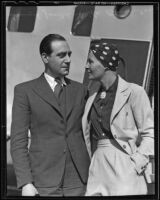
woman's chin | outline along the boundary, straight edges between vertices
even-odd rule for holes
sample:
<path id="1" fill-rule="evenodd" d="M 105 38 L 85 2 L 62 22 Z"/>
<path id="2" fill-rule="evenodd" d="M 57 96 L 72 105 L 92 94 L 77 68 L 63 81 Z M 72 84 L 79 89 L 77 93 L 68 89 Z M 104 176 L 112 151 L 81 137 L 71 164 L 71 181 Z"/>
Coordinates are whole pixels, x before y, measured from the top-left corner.
<path id="1" fill-rule="evenodd" d="M 94 78 L 90 73 L 88 77 L 89 80 L 93 80 Z"/>

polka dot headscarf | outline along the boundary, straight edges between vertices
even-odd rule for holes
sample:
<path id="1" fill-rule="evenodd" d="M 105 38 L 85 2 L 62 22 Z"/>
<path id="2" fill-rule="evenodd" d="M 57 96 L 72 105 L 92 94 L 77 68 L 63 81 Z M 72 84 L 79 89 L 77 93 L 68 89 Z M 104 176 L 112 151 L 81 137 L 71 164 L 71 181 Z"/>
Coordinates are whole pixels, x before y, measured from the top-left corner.
<path id="1" fill-rule="evenodd" d="M 113 71 L 116 71 L 117 66 L 118 68 L 118 63 L 120 59 L 119 53 L 118 50 L 115 45 L 107 43 L 108 42 L 104 42 L 100 40 L 98 41 L 94 42 L 96 43 L 91 43 L 91 45 L 90 49 L 98 60 L 101 62 L 106 69 L 108 68 Z"/>

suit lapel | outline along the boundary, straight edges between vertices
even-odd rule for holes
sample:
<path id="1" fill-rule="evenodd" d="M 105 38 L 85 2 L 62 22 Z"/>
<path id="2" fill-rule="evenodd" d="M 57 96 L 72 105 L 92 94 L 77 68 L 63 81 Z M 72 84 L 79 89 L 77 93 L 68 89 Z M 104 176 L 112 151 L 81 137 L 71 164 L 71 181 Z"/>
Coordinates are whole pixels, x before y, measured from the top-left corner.
<path id="1" fill-rule="evenodd" d="M 73 99 L 73 94 L 77 93 L 76 92 L 76 86 L 75 88 L 73 83 L 72 85 L 72 83 L 69 79 L 65 78 L 66 84 L 67 82 L 66 89 L 66 117 L 68 117 L 68 116 L 71 112 L 73 108 L 75 101 L 74 97 Z"/>
<path id="2" fill-rule="evenodd" d="M 60 108 L 58 104 L 57 100 L 52 90 L 46 80 L 43 74 L 37 79 L 37 82 L 35 83 L 35 87 L 33 88 L 36 93 L 44 100 L 52 106 L 61 114 Z"/>
<path id="3" fill-rule="evenodd" d="M 119 78 L 117 90 L 115 99 L 111 115 L 110 122 L 112 123 L 113 120 L 121 109 L 126 102 L 130 94 L 130 91 L 128 87 L 128 83 L 125 81 L 119 76 Z"/>

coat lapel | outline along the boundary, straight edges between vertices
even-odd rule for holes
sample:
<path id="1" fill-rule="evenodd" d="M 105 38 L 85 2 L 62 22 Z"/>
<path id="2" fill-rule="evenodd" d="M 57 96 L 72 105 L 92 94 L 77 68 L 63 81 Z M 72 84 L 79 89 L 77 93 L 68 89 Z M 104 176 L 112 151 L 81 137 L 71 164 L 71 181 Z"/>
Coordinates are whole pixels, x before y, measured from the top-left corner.
<path id="1" fill-rule="evenodd" d="M 62 115 L 60 109 L 59 104 L 58 106 L 58 102 L 52 90 L 46 80 L 43 74 L 37 79 L 37 83 L 36 81 L 35 86 L 33 89 L 41 98 L 52 106 Z"/>
<path id="2" fill-rule="evenodd" d="M 88 121 L 87 118 L 92 105 L 95 98 L 97 94 L 97 92 L 93 93 L 95 94 L 91 94 L 93 95 L 89 97 L 85 106 L 85 109 L 84 114 L 82 118 L 82 126 L 83 132 L 84 134 L 87 126 Z"/>
<path id="3" fill-rule="evenodd" d="M 88 153 L 91 159 L 91 149 L 90 134 L 90 122 L 89 124 L 87 117 L 88 119 L 88 115 L 92 105 L 97 94 L 97 92 L 94 93 L 88 98 L 85 108 L 84 114 L 82 118 L 82 126 L 83 134 L 86 145 L 88 152 Z"/>
<path id="4" fill-rule="evenodd" d="M 111 115 L 110 122 L 111 124 L 113 120 L 121 109 L 127 100 L 130 94 L 129 86 L 128 83 L 119 76 L 117 77 L 119 77 L 117 90 L 115 99 Z"/>
<path id="5" fill-rule="evenodd" d="M 67 83 L 66 88 L 66 117 L 68 117 L 72 110 L 74 106 L 75 99 L 73 98 L 73 94 L 77 93 L 76 92 L 76 86 L 75 88 L 73 83 L 72 85 L 72 82 L 67 78 L 65 78 L 65 82 Z"/>
<path id="6" fill-rule="evenodd" d="M 87 128 L 88 122 L 88 120 L 87 120 L 89 112 L 96 96 L 98 92 L 100 86 L 99 84 L 95 84 L 95 85 L 92 85 L 92 87 L 90 91 L 89 90 L 90 95 L 86 103 L 84 113 L 82 119 L 82 127 L 84 136 L 85 138 L 85 133 Z M 91 82 L 90 86 L 92 84 Z M 94 82 L 92 83 L 94 84 Z"/>

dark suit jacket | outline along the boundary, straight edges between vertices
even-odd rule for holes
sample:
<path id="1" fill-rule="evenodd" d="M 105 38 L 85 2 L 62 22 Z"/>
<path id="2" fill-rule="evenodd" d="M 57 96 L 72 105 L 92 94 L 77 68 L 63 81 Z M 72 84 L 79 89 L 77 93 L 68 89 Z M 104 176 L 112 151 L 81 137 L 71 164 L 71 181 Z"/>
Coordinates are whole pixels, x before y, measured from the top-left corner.
<path id="1" fill-rule="evenodd" d="M 43 74 L 40 77 L 34 80 L 19 84 L 15 88 L 12 114 L 11 137 L 11 153 L 17 179 L 17 184 L 18 188 L 22 187 L 25 183 L 33 182 L 36 187 L 54 187 L 59 184 L 64 171 L 65 161 L 65 152 L 68 145 L 69 150 L 83 182 L 86 183 L 88 176 L 89 158 L 83 137 L 81 123 L 81 118 L 84 112 L 85 98 L 86 91 L 83 85 L 69 79 L 65 79 L 67 83 L 66 90 L 66 122 L 64 119 L 57 101 L 52 90 L 46 80 Z M 31 136 L 31 144 L 28 152 L 28 130 L 30 130 Z"/>

